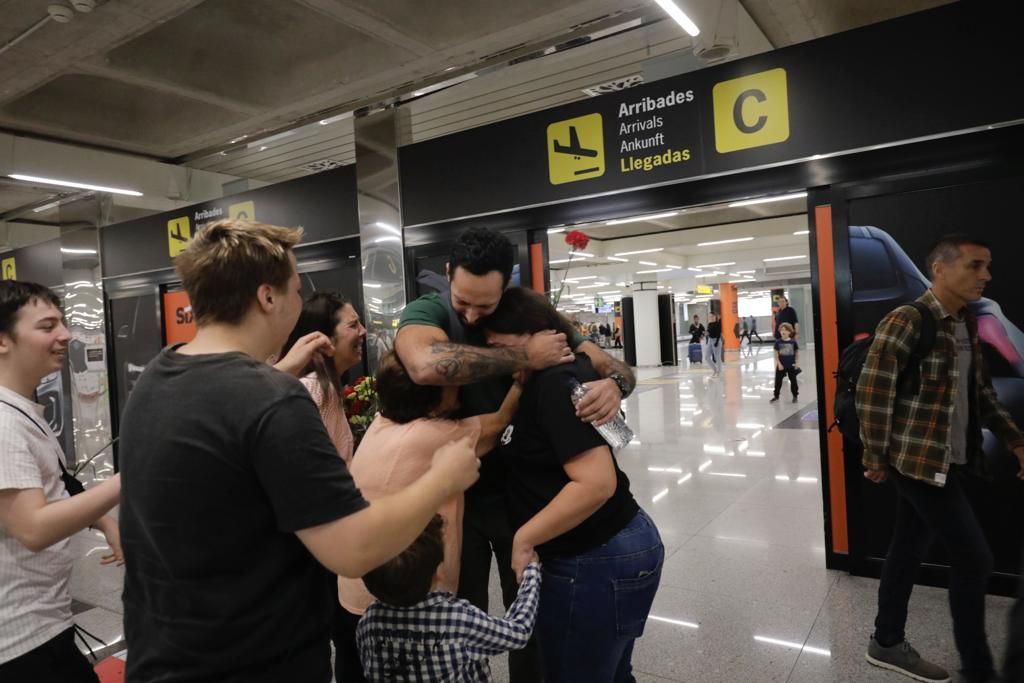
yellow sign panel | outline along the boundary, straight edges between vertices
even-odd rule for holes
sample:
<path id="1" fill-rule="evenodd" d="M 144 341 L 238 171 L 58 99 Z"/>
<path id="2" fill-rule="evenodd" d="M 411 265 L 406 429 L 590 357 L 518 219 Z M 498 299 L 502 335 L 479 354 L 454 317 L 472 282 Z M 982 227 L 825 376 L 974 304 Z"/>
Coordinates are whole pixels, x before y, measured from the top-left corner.
<path id="1" fill-rule="evenodd" d="M 0 263 L 0 271 L 2 271 L 2 280 L 17 280 L 15 258 L 13 257 L 4 258 Z"/>
<path id="2" fill-rule="evenodd" d="M 547 142 L 550 182 L 555 185 L 601 177 L 605 171 L 605 161 L 602 116 L 598 112 L 550 124 L 547 129 Z"/>
<path id="3" fill-rule="evenodd" d="M 167 224 L 169 254 L 172 259 L 184 251 L 187 247 L 191 239 L 191 235 L 190 222 L 187 216 L 182 217 L 169 220 Z"/>
<path id="4" fill-rule="evenodd" d="M 788 97 L 786 72 L 781 67 L 756 74 L 718 83 L 713 88 L 714 123 L 716 148 L 719 154 L 784 142 L 789 136 Z"/>
<path id="5" fill-rule="evenodd" d="M 230 219 L 237 219 L 253 221 L 255 220 L 255 209 L 253 201 L 246 201 L 230 205 L 228 213 Z"/>
<path id="6" fill-rule="evenodd" d="M 698 285 L 696 288 L 696 293 L 702 295 L 709 295 L 713 294 L 713 289 L 711 286 L 703 285 Z"/>

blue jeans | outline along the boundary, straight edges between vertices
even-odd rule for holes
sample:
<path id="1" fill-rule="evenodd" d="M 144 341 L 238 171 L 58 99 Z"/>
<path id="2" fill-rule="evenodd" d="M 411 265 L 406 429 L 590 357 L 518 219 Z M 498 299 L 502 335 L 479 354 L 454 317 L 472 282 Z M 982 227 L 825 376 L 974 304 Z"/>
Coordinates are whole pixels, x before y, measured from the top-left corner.
<path id="1" fill-rule="evenodd" d="M 633 681 L 631 659 L 634 642 L 642 633 L 659 584 L 664 558 L 664 548 L 654 522 L 641 509 L 627 526 L 605 544 L 576 556 L 549 558 L 543 562 L 540 602 L 535 631 L 538 637 L 544 679 L 553 683 L 616 683 Z"/>

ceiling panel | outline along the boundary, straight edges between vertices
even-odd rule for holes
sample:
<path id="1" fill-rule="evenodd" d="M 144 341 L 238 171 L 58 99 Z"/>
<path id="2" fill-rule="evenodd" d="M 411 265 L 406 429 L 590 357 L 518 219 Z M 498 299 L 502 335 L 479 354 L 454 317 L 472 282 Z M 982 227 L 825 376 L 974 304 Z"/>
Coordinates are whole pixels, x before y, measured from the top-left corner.
<path id="1" fill-rule="evenodd" d="M 69 136 L 104 142 L 129 149 L 142 149 L 171 144 L 205 131 L 214 130 L 243 120 L 243 114 L 169 93 L 156 91 L 104 77 L 81 74 L 68 74 L 48 82 L 36 90 L 0 107 L 0 122 L 27 121 L 26 127 L 38 130 L 60 130 Z"/>

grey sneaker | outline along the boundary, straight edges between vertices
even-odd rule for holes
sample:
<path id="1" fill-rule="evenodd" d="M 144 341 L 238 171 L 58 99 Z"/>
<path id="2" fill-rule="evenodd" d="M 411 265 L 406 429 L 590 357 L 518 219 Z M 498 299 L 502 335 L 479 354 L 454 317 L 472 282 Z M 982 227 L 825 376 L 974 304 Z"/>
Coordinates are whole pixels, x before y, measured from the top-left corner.
<path id="1" fill-rule="evenodd" d="M 939 666 L 921 658 L 919 654 L 906 640 L 891 647 L 883 647 L 872 637 L 869 642 L 866 658 L 868 662 L 876 666 L 898 672 L 916 680 L 931 683 L 947 683 L 951 680 L 949 674 Z"/>

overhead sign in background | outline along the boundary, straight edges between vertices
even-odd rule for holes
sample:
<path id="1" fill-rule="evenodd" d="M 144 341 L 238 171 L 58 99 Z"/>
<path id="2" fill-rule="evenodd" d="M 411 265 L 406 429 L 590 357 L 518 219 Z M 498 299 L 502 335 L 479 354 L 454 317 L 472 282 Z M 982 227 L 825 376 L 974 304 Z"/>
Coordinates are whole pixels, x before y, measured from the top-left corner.
<path id="1" fill-rule="evenodd" d="M 2 270 L 2 280 L 17 280 L 16 265 L 16 259 L 12 255 L 11 257 L 3 258 L 0 262 L 0 270 Z"/>
<path id="2" fill-rule="evenodd" d="M 988 6 L 962 2 L 843 33 L 401 148 L 399 153 L 404 225 L 413 226 L 797 161 L 1024 119 L 1024 90 L 1014 85 L 1024 80 L 1024 61 L 1016 54 L 1011 22 Z M 949 45 L 970 45 L 970 49 L 950 50 Z"/>
<path id="3" fill-rule="evenodd" d="M 186 291 L 171 291 L 163 293 L 164 332 L 165 344 L 169 345 L 192 342 L 197 330 L 191 303 Z"/>
<path id="4" fill-rule="evenodd" d="M 354 165 L 350 165 L 243 193 L 115 225 L 103 227 L 100 231 L 102 253 L 103 277 L 108 278 L 172 268 L 174 258 L 186 249 L 191 239 L 209 223 L 224 218 L 236 218 L 304 228 L 303 243 L 319 242 L 359 234 Z"/>

